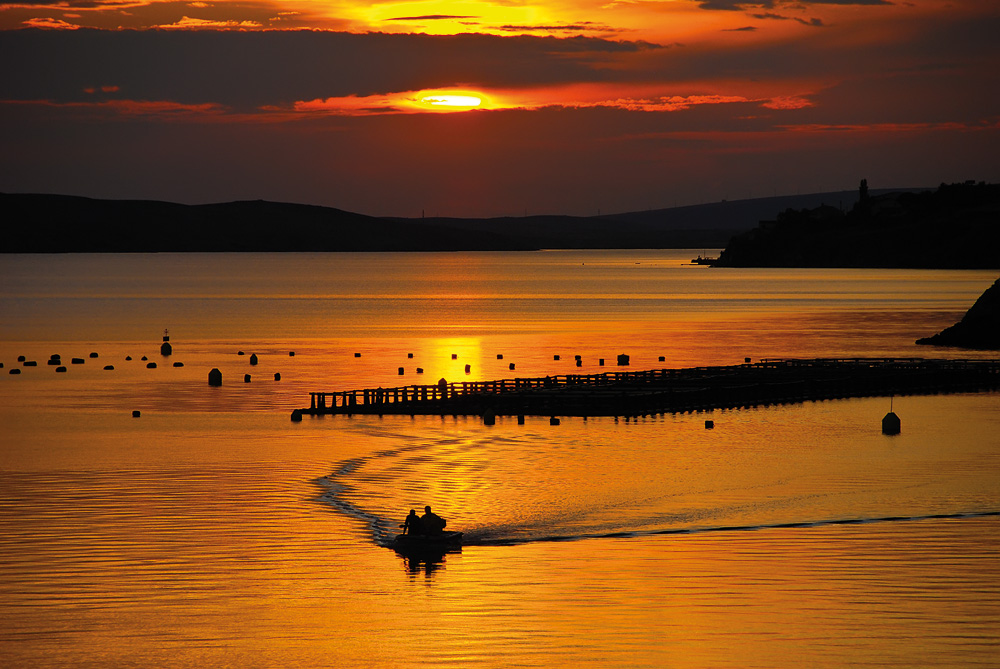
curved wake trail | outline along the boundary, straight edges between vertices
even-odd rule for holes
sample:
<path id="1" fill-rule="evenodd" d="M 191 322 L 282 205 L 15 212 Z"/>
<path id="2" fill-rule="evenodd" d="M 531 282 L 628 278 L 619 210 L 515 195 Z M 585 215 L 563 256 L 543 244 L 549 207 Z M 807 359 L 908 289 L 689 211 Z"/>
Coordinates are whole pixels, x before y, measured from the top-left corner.
<path id="1" fill-rule="evenodd" d="M 338 511 L 367 525 L 373 542 L 381 546 L 388 546 L 398 531 L 399 521 L 385 518 L 376 513 L 367 510 L 349 500 L 357 488 L 343 480 L 357 474 L 371 461 L 386 458 L 391 458 L 406 452 L 427 447 L 419 445 L 413 445 L 396 449 L 380 451 L 369 456 L 353 458 L 341 462 L 331 474 L 315 479 L 314 482 L 327 490 L 325 494 L 321 495 L 321 499 Z"/>
<path id="2" fill-rule="evenodd" d="M 917 450 L 911 461 L 900 462 L 900 454 L 879 445 L 882 468 L 847 466 L 856 460 L 842 457 L 842 451 L 816 453 L 813 449 L 746 447 L 712 443 L 684 447 L 647 446 L 648 430 L 636 435 L 599 424 L 584 438 L 562 440 L 536 433 L 503 439 L 499 435 L 471 433 L 393 434 L 394 444 L 333 463 L 329 474 L 315 481 L 324 488 L 322 502 L 355 521 L 363 536 L 377 546 L 391 544 L 407 509 L 430 503 L 444 510 L 453 528 L 463 530 L 465 546 L 509 546 L 534 543 L 817 528 L 837 526 L 1000 517 L 1000 508 L 981 494 L 949 495 L 952 484 L 927 467 L 927 454 Z M 960 458 L 946 473 L 966 475 L 975 452 Z M 816 484 L 814 471 L 828 471 L 831 465 L 842 467 Z M 973 481 L 984 489 L 990 478 L 981 476 Z M 783 465 L 779 471 L 773 466 L 779 454 Z"/>
<path id="3" fill-rule="evenodd" d="M 832 526 L 925 521 L 934 520 L 956 520 L 993 517 L 1000 517 L 1000 510 L 929 514 L 902 516 L 898 515 L 861 518 L 849 518 L 773 523 L 692 527 L 675 527 L 607 532 L 570 533 L 566 534 L 550 533 L 533 536 L 512 535 L 504 528 L 478 527 L 465 532 L 464 546 L 510 546 L 535 543 L 579 541 L 583 540 L 635 538 L 671 535 L 686 535 L 792 529 L 802 529 Z M 349 485 L 340 481 L 338 477 L 349 475 L 361 467 L 368 458 L 358 458 L 343 462 L 332 475 L 316 479 L 317 483 L 326 487 L 329 492 L 322 498 L 338 511 L 366 523 L 370 530 L 372 541 L 379 546 L 388 546 L 395 534 L 398 522 L 384 518 L 376 513 L 368 511 L 348 501 L 345 497 L 354 489 Z"/>

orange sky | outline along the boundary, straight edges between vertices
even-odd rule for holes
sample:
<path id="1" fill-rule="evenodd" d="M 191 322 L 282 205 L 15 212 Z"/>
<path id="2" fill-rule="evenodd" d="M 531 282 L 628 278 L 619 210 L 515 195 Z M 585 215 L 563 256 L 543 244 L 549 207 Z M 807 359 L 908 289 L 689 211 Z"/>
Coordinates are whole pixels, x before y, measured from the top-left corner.
<path id="1" fill-rule="evenodd" d="M 32 1 L 0 4 L 0 55 L 7 64 L 0 76 L 0 191 L 65 193 L 200 202 L 258 198 L 315 203 L 378 215 L 496 215 L 528 212 L 582 214 L 654 208 L 722 199 L 853 188 L 863 176 L 875 187 L 929 186 L 970 178 L 996 181 L 1000 112 L 1000 5 L 993 0 L 758 0 L 689 0 L 365 2 L 304 0 L 245 2 L 94 0 Z"/>

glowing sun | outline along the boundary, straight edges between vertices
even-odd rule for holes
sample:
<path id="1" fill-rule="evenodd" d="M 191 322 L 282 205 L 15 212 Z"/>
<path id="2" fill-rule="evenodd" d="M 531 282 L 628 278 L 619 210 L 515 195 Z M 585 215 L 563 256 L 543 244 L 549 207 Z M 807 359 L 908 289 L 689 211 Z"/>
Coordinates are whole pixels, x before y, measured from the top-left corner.
<path id="1" fill-rule="evenodd" d="M 483 102 L 482 98 L 471 95 L 445 94 L 435 94 L 426 96 L 420 99 L 421 104 L 433 107 L 464 108 L 468 109 L 479 107 Z"/>

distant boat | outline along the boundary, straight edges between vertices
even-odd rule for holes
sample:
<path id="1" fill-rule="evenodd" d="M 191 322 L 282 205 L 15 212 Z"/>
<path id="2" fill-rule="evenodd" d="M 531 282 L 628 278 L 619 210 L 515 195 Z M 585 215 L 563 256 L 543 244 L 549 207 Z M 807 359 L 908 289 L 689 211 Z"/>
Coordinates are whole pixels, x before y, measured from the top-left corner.
<path id="1" fill-rule="evenodd" d="M 704 257 L 700 255 L 696 258 L 691 260 L 691 264 L 702 265 L 709 265 L 713 264 L 719 260 L 717 258 Z"/>
<path id="2" fill-rule="evenodd" d="M 440 554 L 460 550 L 462 545 L 463 532 L 444 532 L 439 535 L 419 535 L 401 534 L 397 535 L 390 546 L 399 553 L 406 555 L 417 555 Z"/>

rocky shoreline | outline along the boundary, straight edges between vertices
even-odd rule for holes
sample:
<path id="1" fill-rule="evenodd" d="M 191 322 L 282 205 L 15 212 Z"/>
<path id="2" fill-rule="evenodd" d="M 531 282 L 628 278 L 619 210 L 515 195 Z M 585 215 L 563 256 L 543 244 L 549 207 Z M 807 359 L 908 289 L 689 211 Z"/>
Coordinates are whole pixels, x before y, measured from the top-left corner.
<path id="1" fill-rule="evenodd" d="M 917 345 L 951 346 L 974 349 L 1000 350 L 1000 279 L 996 280 L 977 300 L 959 322 L 932 336 L 916 340 Z"/>

